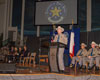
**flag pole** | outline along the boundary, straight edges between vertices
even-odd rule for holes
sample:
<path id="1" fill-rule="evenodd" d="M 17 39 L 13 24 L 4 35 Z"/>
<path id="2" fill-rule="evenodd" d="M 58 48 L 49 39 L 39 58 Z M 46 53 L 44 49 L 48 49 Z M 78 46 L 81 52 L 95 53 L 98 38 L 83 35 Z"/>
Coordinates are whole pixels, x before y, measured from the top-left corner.
<path id="1" fill-rule="evenodd" d="M 74 22 L 72 18 L 72 27 L 70 40 L 70 50 L 69 51 L 71 59 L 74 55 L 74 46 L 75 46 L 74 42 L 74 38 L 73 27 Z"/>
<path id="2" fill-rule="evenodd" d="M 74 21 L 72 18 L 72 30 L 73 32 L 73 27 Z"/>
<path id="3" fill-rule="evenodd" d="M 74 22 L 72 18 L 72 23 L 69 28 L 70 28 L 71 31 L 73 28 L 73 26 Z"/>
<path id="4" fill-rule="evenodd" d="M 53 24 L 53 30 L 57 29 L 56 28 L 55 24 Z"/>

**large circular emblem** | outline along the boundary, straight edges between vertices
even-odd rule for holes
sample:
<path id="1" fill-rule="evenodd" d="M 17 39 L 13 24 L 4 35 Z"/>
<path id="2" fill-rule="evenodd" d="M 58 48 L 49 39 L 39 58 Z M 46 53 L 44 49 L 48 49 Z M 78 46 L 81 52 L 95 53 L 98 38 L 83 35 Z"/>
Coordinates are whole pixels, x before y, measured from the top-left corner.
<path id="1" fill-rule="evenodd" d="M 66 12 L 65 5 L 63 3 L 59 2 L 54 2 L 50 4 L 47 9 L 45 13 L 46 13 L 47 17 L 49 22 L 53 23 L 53 24 L 61 22 L 64 18 L 66 14 Z"/>

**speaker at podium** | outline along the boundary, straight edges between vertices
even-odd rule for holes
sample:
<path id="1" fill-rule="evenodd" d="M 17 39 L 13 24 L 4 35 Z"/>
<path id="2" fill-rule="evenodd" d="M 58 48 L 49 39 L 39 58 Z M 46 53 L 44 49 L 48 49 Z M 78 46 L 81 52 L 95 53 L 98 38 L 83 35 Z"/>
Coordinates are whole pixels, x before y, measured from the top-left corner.
<path id="1" fill-rule="evenodd" d="M 64 69 L 64 61 L 62 61 L 63 59 L 63 54 L 60 55 L 60 53 L 62 50 L 64 54 L 64 50 L 66 45 L 62 43 L 56 42 L 52 42 L 50 45 L 49 58 L 49 67 L 51 72 L 59 72 L 63 66 Z M 59 58 L 62 57 L 62 59 Z M 61 57 L 61 55 L 62 55 L 62 56 Z"/>

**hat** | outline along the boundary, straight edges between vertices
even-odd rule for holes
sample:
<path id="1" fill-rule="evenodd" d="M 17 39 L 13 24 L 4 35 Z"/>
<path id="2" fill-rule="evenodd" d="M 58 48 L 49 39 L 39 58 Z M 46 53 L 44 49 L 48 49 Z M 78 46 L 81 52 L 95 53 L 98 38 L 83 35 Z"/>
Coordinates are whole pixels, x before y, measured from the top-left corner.
<path id="1" fill-rule="evenodd" d="M 62 33 L 64 31 L 64 30 L 65 29 L 60 26 L 59 25 L 57 29 L 56 27 L 56 30 L 61 29 Z"/>
<path id="2" fill-rule="evenodd" d="M 87 45 L 85 43 L 81 43 L 81 46 L 87 47 Z"/>
<path id="3" fill-rule="evenodd" d="M 99 46 L 97 43 L 96 46 Z"/>
<path id="4" fill-rule="evenodd" d="M 100 43 L 98 46 L 100 47 Z"/>
<path id="5" fill-rule="evenodd" d="M 96 44 L 93 40 L 91 44 L 92 46 L 92 44 L 96 45 Z"/>

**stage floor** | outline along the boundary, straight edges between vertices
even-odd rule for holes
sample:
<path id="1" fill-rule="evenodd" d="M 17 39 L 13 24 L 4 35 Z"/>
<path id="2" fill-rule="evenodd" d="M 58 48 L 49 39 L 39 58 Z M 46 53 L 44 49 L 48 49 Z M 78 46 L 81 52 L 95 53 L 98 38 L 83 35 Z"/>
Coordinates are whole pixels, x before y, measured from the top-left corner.
<path id="1" fill-rule="evenodd" d="M 53 74 L 51 73 L 56 74 L 60 74 L 72 76 L 78 76 L 91 75 L 95 75 L 100 76 L 100 70 L 96 71 L 94 69 L 90 70 L 86 71 L 88 70 L 80 69 L 76 69 L 75 71 L 75 68 L 66 67 L 65 70 L 65 72 L 63 73 L 54 73 L 49 71 L 49 66 L 45 65 L 41 65 L 31 66 L 33 65 L 30 66 L 26 64 L 23 66 L 23 64 L 16 64 L 16 73 L 14 74 Z M 0 74 L 2 74 L 1 72 Z M 0 62 L 0 64 L 1 64 L 1 63 Z M 3 63 L 2 62 L 2 64 L 3 64 Z M 8 64 L 8 63 L 7 62 L 7 64 Z M 8 72 L 8 74 L 9 74 L 9 73 Z"/>
<path id="2" fill-rule="evenodd" d="M 50 72 L 49 69 L 49 67 L 47 66 L 39 65 L 41 66 L 37 65 L 34 67 L 30 66 L 30 67 L 27 65 L 23 66 L 22 64 L 17 64 L 17 67 L 16 74 L 51 74 L 54 72 Z M 94 70 L 89 70 L 87 71 L 83 69 L 79 70 L 81 69 L 76 69 L 76 72 L 74 68 L 73 69 L 68 67 L 67 68 L 66 66 L 65 71 L 64 73 L 54 73 L 55 74 L 62 74 L 72 76 L 78 76 L 91 75 L 89 74 L 93 75 L 100 76 L 100 70 L 96 71 L 93 69 Z"/>
<path id="3" fill-rule="evenodd" d="M 85 70 L 81 70 L 77 69 L 75 72 L 75 70 L 68 67 L 65 68 L 65 73 L 57 73 L 49 72 L 49 67 L 47 66 L 39 65 L 41 66 L 37 65 L 35 67 L 26 65 L 24 66 L 21 64 L 17 64 L 16 67 L 16 73 L 12 74 L 6 73 L 7 74 L 3 73 L 0 73 L 0 80 L 100 80 L 100 71 L 95 71 L 93 70 L 85 72 L 87 71 Z"/>

